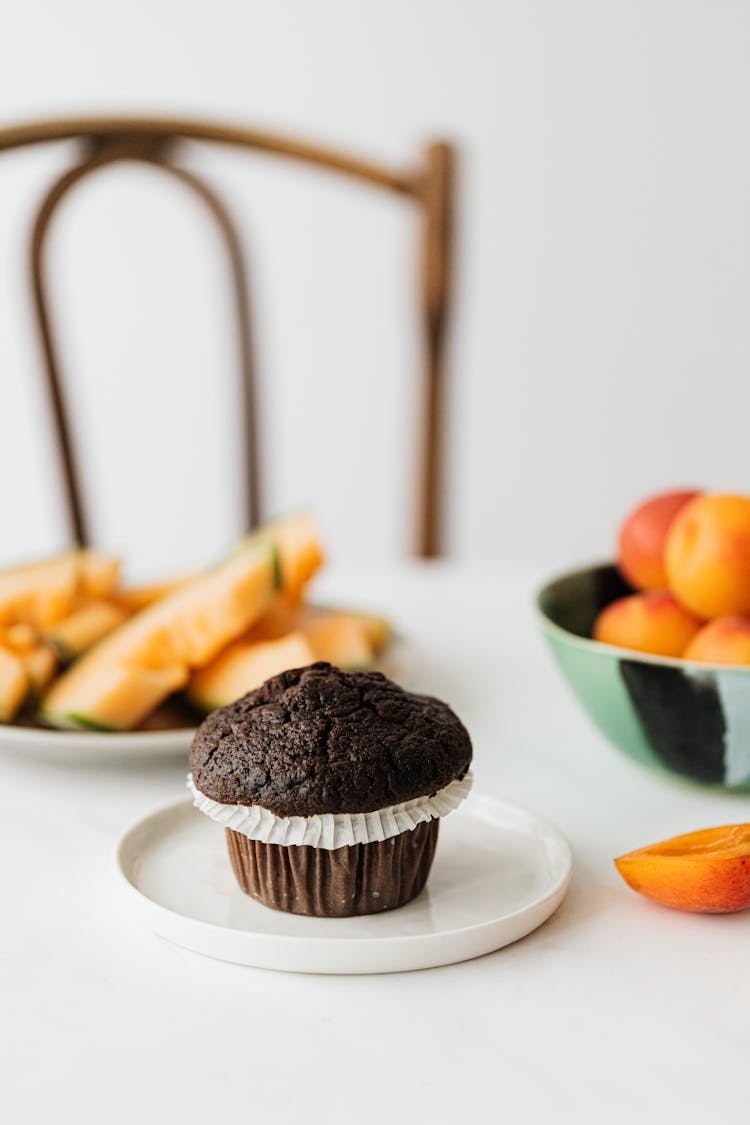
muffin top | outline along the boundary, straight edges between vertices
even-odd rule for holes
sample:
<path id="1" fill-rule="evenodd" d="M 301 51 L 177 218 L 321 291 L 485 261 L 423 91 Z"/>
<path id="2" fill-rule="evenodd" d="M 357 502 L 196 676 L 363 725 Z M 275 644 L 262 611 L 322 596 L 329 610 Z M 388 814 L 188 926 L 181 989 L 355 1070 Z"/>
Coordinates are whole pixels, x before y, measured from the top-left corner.
<path id="1" fill-rule="evenodd" d="M 337 813 L 370 812 L 434 793 L 465 774 L 471 761 L 471 741 L 464 726 L 448 706 L 435 698 L 409 693 L 378 672 L 347 673 L 323 662 L 280 674 L 232 704 L 211 713 L 197 729 L 189 758 L 195 786 L 201 793 L 223 804 L 260 805 L 282 817 Z"/>

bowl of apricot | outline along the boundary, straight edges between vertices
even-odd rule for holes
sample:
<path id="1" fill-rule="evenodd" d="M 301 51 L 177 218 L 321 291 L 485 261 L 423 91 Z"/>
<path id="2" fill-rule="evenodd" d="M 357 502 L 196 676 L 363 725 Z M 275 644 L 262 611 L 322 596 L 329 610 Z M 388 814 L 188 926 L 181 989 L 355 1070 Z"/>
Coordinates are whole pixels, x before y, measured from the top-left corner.
<path id="1" fill-rule="evenodd" d="M 561 671 L 589 717 L 616 748 L 646 766 L 706 785 L 750 789 L 750 496 L 682 491 L 662 494 L 643 503 L 626 518 L 619 532 L 617 560 L 559 575 L 538 591 L 537 604 L 542 627 Z"/>

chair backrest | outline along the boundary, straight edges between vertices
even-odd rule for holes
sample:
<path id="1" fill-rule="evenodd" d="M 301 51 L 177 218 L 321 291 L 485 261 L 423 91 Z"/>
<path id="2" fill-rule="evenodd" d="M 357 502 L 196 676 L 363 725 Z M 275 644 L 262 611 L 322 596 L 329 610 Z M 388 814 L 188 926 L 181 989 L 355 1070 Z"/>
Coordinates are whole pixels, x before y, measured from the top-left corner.
<path id="1" fill-rule="evenodd" d="M 245 148 L 300 161 L 366 182 L 376 188 L 399 195 L 411 204 L 420 218 L 421 273 L 418 311 L 423 329 L 423 359 L 418 478 L 416 484 L 416 522 L 415 553 L 425 557 L 440 554 L 443 503 L 445 342 L 451 280 L 455 151 L 445 142 L 428 143 L 413 168 L 398 171 L 338 152 L 274 134 L 191 120 L 148 118 L 85 118 L 28 124 L 0 130 L 0 151 L 51 142 L 73 141 L 78 143 L 78 160 L 52 184 L 36 212 L 31 237 L 31 273 L 35 313 L 41 339 L 47 387 L 59 449 L 62 484 L 71 533 L 76 543 L 87 545 L 90 531 L 85 510 L 79 460 L 76 454 L 49 301 L 45 252 L 51 222 L 62 199 L 90 174 L 119 161 L 137 161 L 162 170 L 188 187 L 209 209 L 224 244 L 232 277 L 238 333 L 247 474 L 247 524 L 250 529 L 261 519 L 262 495 L 251 328 L 246 267 L 237 230 L 223 202 L 205 181 L 177 162 L 181 141 L 202 142 Z"/>

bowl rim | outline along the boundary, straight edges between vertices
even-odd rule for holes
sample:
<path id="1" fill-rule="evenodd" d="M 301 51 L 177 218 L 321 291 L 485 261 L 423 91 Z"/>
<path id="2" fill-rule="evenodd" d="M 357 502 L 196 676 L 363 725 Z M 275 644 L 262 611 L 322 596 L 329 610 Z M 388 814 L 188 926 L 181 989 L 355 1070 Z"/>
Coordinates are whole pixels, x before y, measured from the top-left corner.
<path id="1" fill-rule="evenodd" d="M 549 616 L 542 606 L 542 600 L 552 587 L 565 580 L 571 580 L 604 569 L 617 569 L 616 560 L 610 559 L 575 568 L 558 574 L 537 587 L 533 599 L 536 615 L 544 631 L 558 636 L 572 646 L 614 657 L 618 656 L 644 663 L 677 668 L 698 675 L 701 671 L 716 672 L 736 676 L 750 675 L 750 665 L 744 665 L 688 660 L 683 657 L 672 657 L 648 653 L 638 650 L 602 642 L 573 632 L 560 625 Z"/>

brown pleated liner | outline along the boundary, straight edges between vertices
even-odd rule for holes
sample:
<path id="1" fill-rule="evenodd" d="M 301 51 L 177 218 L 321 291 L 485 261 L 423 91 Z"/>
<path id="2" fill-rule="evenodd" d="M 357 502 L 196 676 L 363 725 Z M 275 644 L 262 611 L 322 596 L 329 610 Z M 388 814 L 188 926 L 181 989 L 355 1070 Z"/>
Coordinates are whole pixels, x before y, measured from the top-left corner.
<path id="1" fill-rule="evenodd" d="M 302 845 L 289 846 L 263 843 L 226 828 L 226 836 L 233 869 L 242 890 L 260 903 L 278 910 L 309 916 L 342 917 L 371 914 L 400 907 L 418 895 L 425 885 L 433 861 L 439 830 L 439 819 L 433 819 L 383 841 L 347 846 L 331 850 Z"/>

